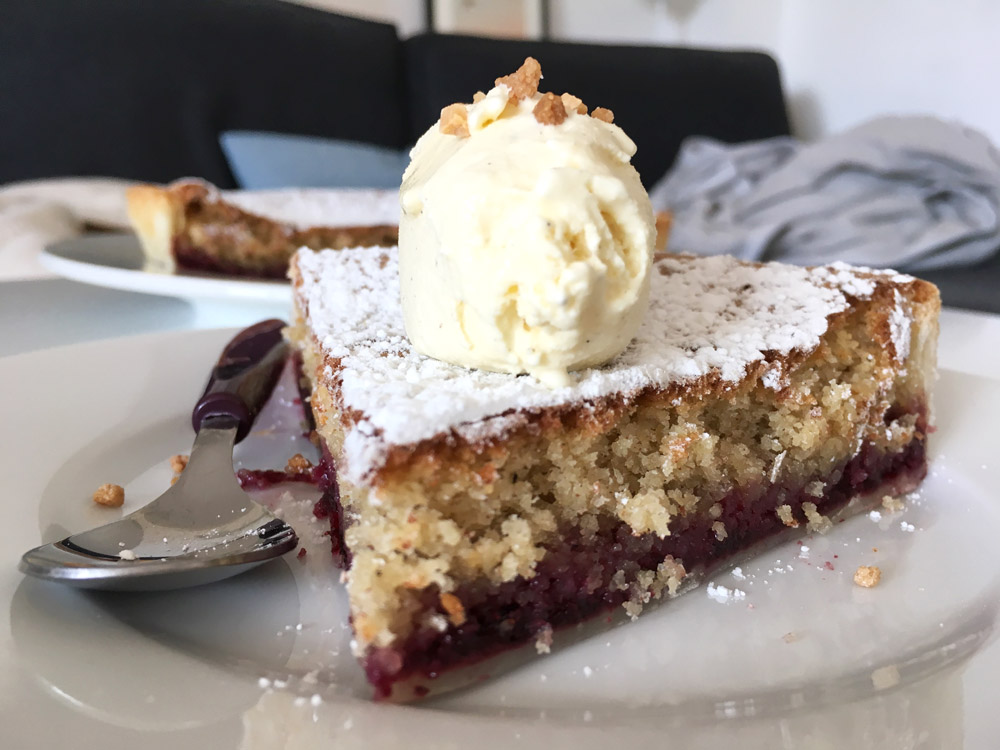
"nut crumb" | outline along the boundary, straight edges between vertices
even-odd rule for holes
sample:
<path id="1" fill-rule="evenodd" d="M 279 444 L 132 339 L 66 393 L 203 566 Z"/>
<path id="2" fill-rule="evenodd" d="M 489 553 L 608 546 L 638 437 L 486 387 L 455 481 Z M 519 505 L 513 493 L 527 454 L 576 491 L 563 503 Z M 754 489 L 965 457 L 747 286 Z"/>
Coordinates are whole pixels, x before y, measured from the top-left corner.
<path id="1" fill-rule="evenodd" d="M 826 516 L 818 512 L 817 506 L 813 503 L 809 502 L 805 502 L 801 505 L 807 521 L 807 526 L 808 530 L 820 534 L 824 534 L 832 528 L 833 524 L 831 520 Z"/>
<path id="2" fill-rule="evenodd" d="M 477 103 L 481 101 L 486 98 L 486 94 L 482 91 L 476 91 L 473 96 L 473 103 Z"/>
<path id="3" fill-rule="evenodd" d="M 470 133 L 468 125 L 466 104 L 461 103 L 455 103 L 444 107 L 441 111 L 439 127 L 441 133 L 448 135 L 454 135 L 462 138 L 469 137 Z"/>
<path id="4" fill-rule="evenodd" d="M 124 502 L 124 488 L 116 484 L 102 484 L 93 494 L 93 502 L 99 505 L 107 507 L 121 507 Z"/>
<path id="5" fill-rule="evenodd" d="M 717 521 L 712 524 L 712 529 L 718 541 L 724 541 L 728 535 L 723 522 Z"/>
<path id="6" fill-rule="evenodd" d="M 550 653 L 553 640 L 553 631 L 551 626 L 547 624 L 536 634 L 535 646 L 538 654 L 546 654 Z"/>
<path id="7" fill-rule="evenodd" d="M 458 597 L 449 592 L 443 592 L 439 597 L 441 605 L 447 614 L 450 622 L 455 626 L 460 626 L 465 622 L 466 618 L 464 607 Z"/>
<path id="8" fill-rule="evenodd" d="M 288 459 L 285 469 L 286 473 L 293 474 L 304 474 L 311 470 L 313 466 L 311 462 L 299 453 L 297 453 Z"/>
<path id="9" fill-rule="evenodd" d="M 866 588 L 871 588 L 875 586 L 880 582 L 881 576 L 881 571 L 879 567 L 875 566 L 859 566 L 854 574 L 853 580 L 856 585 Z"/>
<path id="10" fill-rule="evenodd" d="M 572 112 L 582 115 L 586 115 L 588 111 L 587 107 L 580 98 L 567 92 L 561 95 L 562 102 L 567 113 Z"/>
<path id="11" fill-rule="evenodd" d="M 888 689 L 897 685 L 900 681 L 900 675 L 898 669 L 895 665 L 888 665 L 874 670 L 871 674 L 871 678 L 873 686 L 876 690 Z"/>
<path id="12" fill-rule="evenodd" d="M 779 518 L 785 526 L 794 528 L 799 526 L 799 522 L 795 519 L 790 505 L 784 504 L 775 509 Z"/>
<path id="13" fill-rule="evenodd" d="M 532 98 L 537 92 L 539 83 L 542 77 L 540 64 L 535 58 L 528 56 L 518 70 L 511 74 L 495 79 L 495 85 L 505 85 L 511 90 L 510 99 L 515 102 L 525 98 Z"/>
<path id="14" fill-rule="evenodd" d="M 189 460 L 189 456 L 184 454 L 176 454 L 170 458 L 170 465 L 171 469 L 175 474 L 179 474 L 183 472 L 187 465 Z"/>
<path id="15" fill-rule="evenodd" d="M 905 504 L 902 498 L 896 497 L 889 495 L 884 495 L 881 502 L 883 508 L 890 512 L 895 512 L 903 510 L 905 508 Z"/>
<path id="16" fill-rule="evenodd" d="M 593 110 L 591 115 L 593 118 L 611 124 L 614 122 L 614 115 L 611 110 L 603 107 L 598 107 Z"/>
<path id="17" fill-rule="evenodd" d="M 543 95 L 533 108 L 533 115 L 538 122 L 544 125 L 557 125 L 563 123 L 567 117 L 567 111 L 560 97 L 550 92 Z"/>

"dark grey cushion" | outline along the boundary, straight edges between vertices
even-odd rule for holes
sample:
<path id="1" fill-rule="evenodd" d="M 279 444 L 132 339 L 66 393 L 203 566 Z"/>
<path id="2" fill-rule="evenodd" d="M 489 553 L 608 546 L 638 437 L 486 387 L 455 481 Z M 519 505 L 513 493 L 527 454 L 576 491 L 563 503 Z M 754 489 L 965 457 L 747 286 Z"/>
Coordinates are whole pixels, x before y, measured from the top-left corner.
<path id="1" fill-rule="evenodd" d="M 0 24 L 0 135 L 5 145 L 0 151 L 0 182 L 56 176 L 93 175 L 160 181 L 191 175 L 203 177 L 225 187 L 236 186 L 218 142 L 220 132 L 237 129 L 274 131 L 339 138 L 397 147 L 405 144 L 399 43 L 393 26 L 344 17 L 278 0 L 3 0 Z"/>

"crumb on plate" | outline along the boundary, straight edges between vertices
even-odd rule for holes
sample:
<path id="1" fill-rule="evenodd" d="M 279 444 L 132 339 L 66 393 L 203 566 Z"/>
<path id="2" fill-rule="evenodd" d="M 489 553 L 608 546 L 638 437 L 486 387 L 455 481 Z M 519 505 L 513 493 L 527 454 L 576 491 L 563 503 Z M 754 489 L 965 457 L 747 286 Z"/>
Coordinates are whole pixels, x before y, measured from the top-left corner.
<path id="1" fill-rule="evenodd" d="M 875 566 L 859 566 L 855 572 L 853 579 L 856 585 L 866 588 L 871 588 L 875 586 L 880 582 L 881 576 L 881 571 L 879 567 Z"/>
<path id="2" fill-rule="evenodd" d="M 285 469 L 286 473 L 293 474 L 304 474 L 311 470 L 313 466 L 311 462 L 299 453 L 297 453 L 288 459 Z"/>
<path id="3" fill-rule="evenodd" d="M 122 486 L 115 484 L 103 484 L 94 492 L 92 498 L 94 503 L 107 507 L 121 507 L 124 502 L 124 490 Z"/>

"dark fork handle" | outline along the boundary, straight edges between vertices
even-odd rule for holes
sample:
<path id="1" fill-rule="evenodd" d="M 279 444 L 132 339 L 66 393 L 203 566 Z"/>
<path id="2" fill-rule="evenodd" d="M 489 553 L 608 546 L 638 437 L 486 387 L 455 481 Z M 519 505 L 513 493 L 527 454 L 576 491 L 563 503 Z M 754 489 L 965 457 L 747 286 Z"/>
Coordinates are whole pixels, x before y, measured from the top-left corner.
<path id="1" fill-rule="evenodd" d="M 286 324 L 279 319 L 271 319 L 256 324 L 238 333 L 226 346 L 212 372 L 204 393 L 195 406 L 192 415 L 192 426 L 196 432 L 200 430 L 203 421 L 211 417 L 229 416 L 238 422 L 236 441 L 242 440 L 248 433 L 258 413 L 272 392 L 287 357 L 288 347 L 281 333 Z"/>

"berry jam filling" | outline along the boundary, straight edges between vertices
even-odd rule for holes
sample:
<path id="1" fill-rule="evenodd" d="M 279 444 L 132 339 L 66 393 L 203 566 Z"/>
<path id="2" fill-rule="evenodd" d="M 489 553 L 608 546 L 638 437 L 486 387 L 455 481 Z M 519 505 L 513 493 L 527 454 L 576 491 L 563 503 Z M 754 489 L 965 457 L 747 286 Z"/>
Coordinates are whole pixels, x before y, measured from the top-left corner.
<path id="1" fill-rule="evenodd" d="M 287 272 L 288 261 L 286 257 L 279 258 L 276 262 L 266 263 L 258 263 L 257 267 L 250 267 L 237 261 L 233 261 L 211 254 L 184 241 L 180 238 L 175 238 L 173 245 L 173 256 L 178 267 L 190 271 L 268 279 L 283 279 Z"/>
<path id="2" fill-rule="evenodd" d="M 236 475 L 241 487 L 245 490 L 258 490 L 267 489 L 276 485 L 288 482 L 298 482 L 318 485 L 324 472 L 322 465 L 317 465 L 304 472 L 296 471 L 290 471 L 240 468 Z"/>
<path id="3" fill-rule="evenodd" d="M 287 482 L 296 482 L 312 484 L 324 490 L 332 484 L 335 486 L 335 473 L 332 461 L 324 454 L 324 460 L 313 467 L 281 470 L 240 468 L 235 474 L 243 490 L 262 490 Z M 301 355 L 296 352 L 289 356 L 289 364 L 293 372 L 299 396 L 293 403 L 305 427 L 305 436 L 309 437 L 315 429 L 314 417 L 311 410 L 303 407 L 309 400 L 308 382 L 303 378 Z"/>
<path id="4" fill-rule="evenodd" d="M 322 478 L 318 486 L 323 490 L 323 494 L 314 506 L 313 512 L 316 517 L 322 519 L 329 519 L 332 554 L 335 564 L 339 567 L 345 569 L 349 568 L 351 563 L 351 554 L 346 545 L 344 534 L 343 510 L 340 497 L 339 486 L 336 480 L 336 472 L 332 458 L 324 445 L 322 458 L 318 466 L 323 469 Z"/>
<path id="5" fill-rule="evenodd" d="M 634 596 L 619 578 L 611 582 L 617 571 L 623 571 L 625 585 L 633 582 L 641 571 L 654 570 L 668 555 L 683 563 L 688 572 L 714 567 L 754 545 L 787 530 L 774 509 L 786 503 L 804 531 L 806 523 L 802 503 L 815 503 L 818 512 L 826 516 L 836 513 L 854 497 L 881 491 L 896 493 L 912 490 L 926 474 L 925 441 L 921 436 L 899 453 L 885 454 L 866 442 L 855 457 L 828 477 L 827 488 L 820 498 L 806 492 L 804 486 L 771 485 L 733 490 L 720 501 L 722 512 L 719 518 L 697 517 L 679 518 L 672 535 L 662 538 L 652 533 L 635 536 L 625 522 L 602 518 L 597 535 L 584 539 L 576 528 L 565 529 L 557 544 L 551 545 L 530 579 L 520 578 L 497 585 L 484 580 L 464 585 L 454 592 L 465 608 L 465 621 L 442 632 L 430 627 L 419 629 L 399 646 L 371 649 L 362 663 L 379 699 L 390 697 L 394 683 L 405 679 L 425 677 L 430 681 L 446 670 L 468 665 L 537 638 L 543 631 L 572 625 L 616 608 Z M 335 557 L 347 556 L 340 527 L 341 506 L 336 491 L 330 491 L 318 505 L 330 517 Z M 437 589 L 431 587 L 421 593 L 426 610 L 442 612 Z M 720 541 L 711 524 L 721 520 L 728 534 Z"/>

